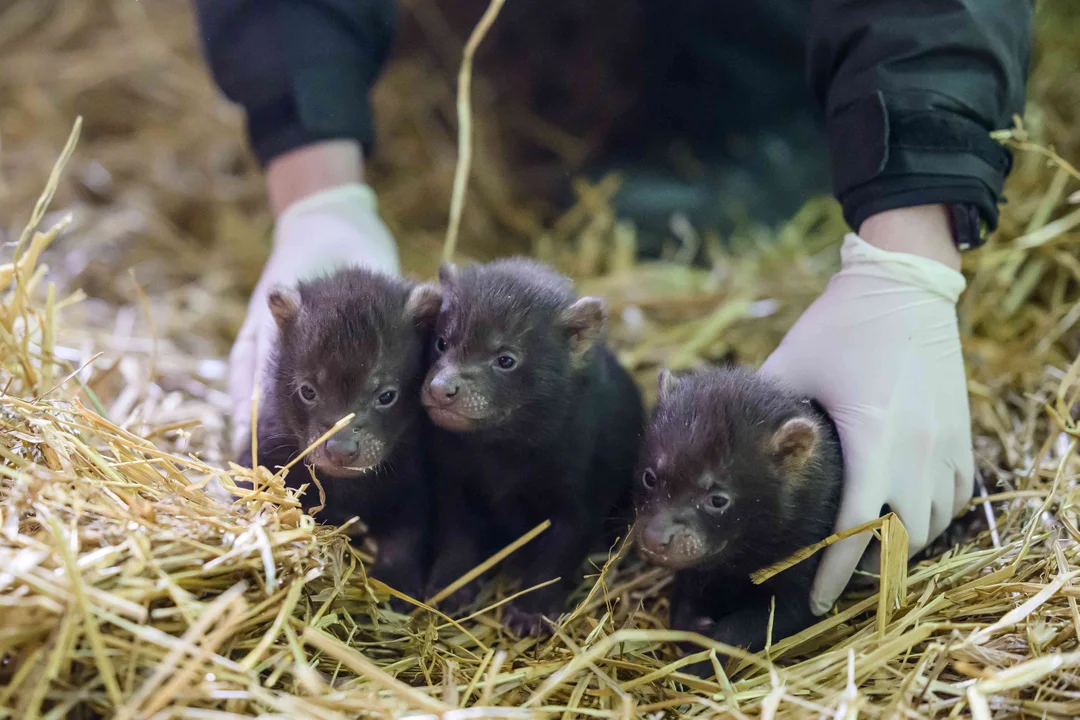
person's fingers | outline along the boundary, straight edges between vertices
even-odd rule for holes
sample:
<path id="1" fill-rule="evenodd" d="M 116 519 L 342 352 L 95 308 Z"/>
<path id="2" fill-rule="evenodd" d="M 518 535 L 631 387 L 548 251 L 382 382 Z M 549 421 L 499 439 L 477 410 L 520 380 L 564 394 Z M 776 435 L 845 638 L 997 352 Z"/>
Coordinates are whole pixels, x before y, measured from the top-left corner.
<path id="1" fill-rule="evenodd" d="M 872 536 L 872 532 L 868 531 L 840 541 L 825 550 L 812 587 L 810 599 L 811 610 L 816 616 L 825 614 L 845 589 L 856 567 Z M 845 521 L 844 525 L 838 525 L 837 529 L 845 529 L 873 519 L 874 513 L 868 515 L 853 515 L 851 521 Z"/>
<path id="2" fill-rule="evenodd" d="M 876 537 L 872 537 L 859 561 L 857 568 L 859 571 L 873 575 L 878 575 L 880 572 L 881 550 L 881 543 Z"/>
<path id="3" fill-rule="evenodd" d="M 764 362 L 759 368 L 758 373 L 763 376 L 779 382 L 795 392 L 808 395 L 815 396 L 815 388 L 808 386 L 808 380 L 806 374 L 807 363 L 805 358 L 800 358 L 800 353 L 796 351 L 790 346 L 790 340 L 785 339 L 781 344 Z"/>
<path id="4" fill-rule="evenodd" d="M 844 451 L 846 470 L 844 493 L 835 527 L 837 532 L 854 527 L 878 517 L 884 499 L 880 494 L 878 478 L 874 477 L 878 463 L 873 454 L 873 444 L 866 449 L 852 438 Z M 835 543 L 824 551 L 811 591 L 810 603 L 812 612 L 816 615 L 825 614 L 843 591 L 872 537 L 872 533 L 868 531 Z"/>
<path id="5" fill-rule="evenodd" d="M 958 350 L 952 369 L 952 376 L 946 387 L 949 391 L 951 414 L 953 421 L 951 425 L 952 432 L 947 438 L 944 447 L 947 460 L 954 471 L 952 482 L 951 517 L 955 517 L 966 510 L 975 491 L 975 464 L 971 426 L 971 416 L 962 357 Z"/>
<path id="6" fill-rule="evenodd" d="M 954 480 L 956 473 L 955 465 L 950 460 L 943 460 L 934 470 L 931 480 L 932 484 L 930 489 L 932 494 L 933 500 L 930 513 L 928 533 L 926 544 L 930 543 L 943 533 L 950 523 L 953 517 L 954 489 L 955 485 Z"/>
<path id="7" fill-rule="evenodd" d="M 891 508 L 897 515 L 903 524 L 909 538 L 909 555 L 926 545 L 930 531 L 931 511 L 933 504 L 932 489 L 922 483 L 930 469 L 924 466 L 917 466 L 913 468 L 905 468 L 903 472 L 895 477 L 892 484 L 894 491 L 887 501 Z M 910 488 L 908 492 L 897 493 L 896 488 Z"/>
<path id="8" fill-rule="evenodd" d="M 930 536 L 931 510 L 939 497 L 937 484 L 946 468 L 944 462 L 944 447 L 939 438 L 941 426 L 934 416 L 918 417 L 912 414 L 909 409 L 894 426 L 891 446 L 893 463 L 890 469 L 890 486 L 886 501 L 902 522 L 908 537 L 908 553 L 909 557 L 926 545 Z M 907 378 L 918 387 L 926 385 L 926 379 L 917 367 Z"/>
<path id="9" fill-rule="evenodd" d="M 930 514 L 929 533 L 927 544 L 931 543 L 944 533 L 948 528 L 952 518 L 948 511 L 951 507 L 951 488 L 950 494 L 947 498 L 942 498 L 943 501 L 939 503 L 935 502 L 931 508 Z M 909 556 L 913 555 L 922 548 L 917 549 L 909 547 Z"/>
<path id="10" fill-rule="evenodd" d="M 250 431 L 250 401 L 254 385 L 254 367 L 256 348 L 255 323 L 247 322 L 242 328 L 229 354 L 228 392 L 232 403 L 231 423 L 232 431 L 230 439 L 231 450 L 234 455 L 240 451 Z"/>
<path id="11" fill-rule="evenodd" d="M 944 474 L 939 467 L 934 471 L 929 464 L 919 464 L 898 471 L 892 481 L 893 491 L 885 501 L 900 519 L 908 536 L 908 559 L 920 551 L 948 525 L 948 518 L 942 527 L 939 518 L 942 507 L 947 509 L 951 505 L 941 503 L 944 499 L 951 504 L 951 486 L 941 487 L 938 481 Z M 865 554 L 858 568 L 873 575 L 881 573 L 881 544 L 874 540 L 873 551 Z M 923 480 L 929 478 L 932 472 L 935 476 L 925 486 Z M 898 493 L 896 489 L 907 487 L 907 492 Z M 926 493 L 915 489 L 926 487 Z"/>
<path id="12" fill-rule="evenodd" d="M 266 369 L 269 363 L 277 337 L 277 330 L 271 317 L 264 317 L 261 322 L 256 334 L 255 355 L 253 365 L 253 385 L 257 380 L 260 403 L 268 394 L 266 386 L 268 379 L 266 375 Z"/>
<path id="13" fill-rule="evenodd" d="M 975 474 L 974 455 L 971 449 L 970 434 L 967 434 L 966 444 L 959 445 L 959 454 L 954 461 L 952 509 L 951 517 L 955 518 L 965 511 L 968 507 L 975 491 Z"/>
<path id="14" fill-rule="evenodd" d="M 766 359 L 762 364 L 758 371 L 761 375 L 775 379 L 782 379 L 786 374 L 788 363 L 786 359 L 787 353 L 784 352 L 783 344 L 780 345 Z"/>

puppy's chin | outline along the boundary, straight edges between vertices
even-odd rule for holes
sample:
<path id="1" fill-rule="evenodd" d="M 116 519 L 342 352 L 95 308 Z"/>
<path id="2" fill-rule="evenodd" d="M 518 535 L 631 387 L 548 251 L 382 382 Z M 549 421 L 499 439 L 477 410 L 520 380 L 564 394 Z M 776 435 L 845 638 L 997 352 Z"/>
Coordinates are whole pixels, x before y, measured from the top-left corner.
<path id="1" fill-rule="evenodd" d="M 425 386 L 421 393 L 421 403 L 432 422 L 437 426 L 450 432 L 465 433 L 491 428 L 505 421 L 509 416 L 509 411 L 498 409 L 485 395 L 469 391 L 447 403 L 440 402 L 431 395 L 429 386 Z"/>
<path id="2" fill-rule="evenodd" d="M 317 448 L 312 452 L 311 459 L 317 472 L 324 476 L 343 479 L 358 478 L 375 472 L 382 463 L 384 458 L 379 454 L 362 454 L 347 465 L 340 464 L 329 459 L 321 450 Z"/>
<path id="3" fill-rule="evenodd" d="M 331 477 L 343 479 L 352 479 L 361 477 L 367 475 L 376 471 L 380 463 L 376 463 L 372 465 L 364 467 L 352 466 L 343 466 L 331 463 L 323 463 L 315 462 L 315 468 L 319 474 Z"/>
<path id="4" fill-rule="evenodd" d="M 436 426 L 448 431 L 460 433 L 472 432 L 480 428 L 484 420 L 467 416 L 448 408 L 432 406 L 426 408 L 429 417 Z"/>
<path id="5" fill-rule="evenodd" d="M 682 555 L 670 552 L 658 552 L 639 544 L 638 549 L 639 554 L 650 564 L 676 571 L 683 570 L 695 567 L 700 564 L 702 558 L 697 555 Z"/>
<path id="6" fill-rule="evenodd" d="M 717 548 L 713 550 L 696 543 L 687 541 L 681 542 L 677 539 L 673 544 L 663 548 L 653 548 L 639 538 L 637 545 L 638 553 L 649 563 L 672 570 L 685 570 L 714 562 L 721 557 L 727 545 L 726 541 Z"/>

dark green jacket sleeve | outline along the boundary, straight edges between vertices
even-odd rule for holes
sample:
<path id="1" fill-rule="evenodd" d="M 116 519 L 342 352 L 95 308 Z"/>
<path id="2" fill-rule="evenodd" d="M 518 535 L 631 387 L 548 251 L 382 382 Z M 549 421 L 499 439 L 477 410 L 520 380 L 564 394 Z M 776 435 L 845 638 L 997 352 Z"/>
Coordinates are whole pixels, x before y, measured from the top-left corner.
<path id="1" fill-rule="evenodd" d="M 834 188 L 849 224 L 857 230 L 865 218 L 884 210 L 923 204 L 962 204 L 974 209 L 989 231 L 996 227 L 1003 182 L 1011 166 L 1011 154 L 989 136 L 990 131 L 1011 127 L 1013 115 L 1022 113 L 1032 39 L 1033 0 L 815 0 L 808 35 L 808 70 L 810 85 L 824 113 L 833 168 Z"/>
<path id="2" fill-rule="evenodd" d="M 251 147 L 263 164 L 282 153 L 313 141 L 346 138 L 358 140 L 369 153 L 375 137 L 369 92 L 389 53 L 395 30 L 394 0 L 195 0 L 200 38 L 213 77 L 225 95 L 245 109 Z"/>

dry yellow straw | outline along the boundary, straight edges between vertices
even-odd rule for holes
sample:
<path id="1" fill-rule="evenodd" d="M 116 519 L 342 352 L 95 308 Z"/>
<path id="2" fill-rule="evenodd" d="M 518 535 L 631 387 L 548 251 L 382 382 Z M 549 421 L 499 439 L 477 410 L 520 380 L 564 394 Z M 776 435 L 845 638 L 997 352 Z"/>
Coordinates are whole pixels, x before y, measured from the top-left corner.
<path id="1" fill-rule="evenodd" d="M 430 609 L 406 618 L 379 605 L 391 589 L 367 578 L 367 557 L 339 530 L 318 525 L 279 475 L 227 466 L 220 444 L 223 360 L 209 355 L 226 346 L 246 307 L 251 270 L 264 255 L 269 214 L 259 201 L 265 181 L 244 150 L 242 129 L 206 77 L 187 3 L 18 2 L 4 5 L 0 47 L 4 185 L 0 205 L 9 226 L 35 210 L 13 261 L 0 268 L 0 718 L 56 718 L 92 715 L 223 720 L 260 716 L 344 720 L 355 717 L 471 718 L 767 717 L 776 720 L 827 717 L 1080 717 L 1080 462 L 1074 445 L 1080 436 L 1080 248 L 1077 107 L 1080 22 L 1070 0 L 1040 2 L 1029 102 L 1031 125 L 1002 135 L 1015 157 L 998 230 L 984 249 L 964 257 L 969 287 L 959 307 L 978 469 L 986 483 L 992 533 L 967 516 L 955 530 L 959 542 L 911 565 L 906 580 L 884 561 L 879 592 L 853 591 L 814 627 L 719 667 L 727 650 L 693 634 L 668 632 L 671 576 L 629 554 L 582 581 L 553 637 L 510 638 L 490 612 L 514 597 L 501 593 L 455 622 Z M 438 202 L 458 179 L 460 233 L 465 196 L 484 199 L 470 206 L 470 235 L 455 247 L 479 259 L 521 251 L 575 273 L 581 292 L 605 296 L 612 308 L 610 343 L 651 399 L 656 368 L 667 363 L 761 362 L 826 284 L 847 227 L 832 198 L 814 199 L 777 232 L 739 220 L 723 241 L 693 227 L 709 267 L 632 259 L 636 230 L 615 224 L 611 201 L 618 179 L 578 184 L 576 205 L 559 219 L 523 179 L 574 167 L 600 139 L 571 137 L 502 96 L 498 110 L 444 88 L 440 67 L 404 46 L 380 81 L 380 114 L 388 128 L 379 180 L 404 266 L 425 274 L 447 241 L 428 232 L 448 219 Z M 407 0 L 402 4 L 458 71 L 457 10 L 433 0 Z M 63 178 L 53 166 L 77 109 L 95 120 Z M 136 291 L 104 292 L 135 265 L 155 326 L 149 328 Z M 231 492 L 259 477 L 259 488 L 235 503 L 218 503 L 203 490 L 211 477 Z M 456 114 L 468 114 L 468 139 L 429 120 Z M 454 173 L 431 172 L 432 157 L 471 159 Z M 885 550 L 900 557 L 898 528 L 876 527 Z M 48 202 L 53 195 L 78 209 L 72 224 Z M 82 303 L 71 282 L 95 289 L 93 303 Z M 713 668 L 704 679 L 686 674 L 698 662 Z M 481 146 L 482 133 L 498 129 L 498 146 Z M 520 26 L 522 44 L 535 37 L 528 21 Z M 130 73 L 142 64 L 162 72 Z"/>
<path id="2" fill-rule="evenodd" d="M 789 568 L 810 557 L 819 551 L 839 541 L 862 533 L 880 529 L 885 525 L 887 518 L 895 517 L 894 512 L 890 514 L 867 522 L 855 527 L 835 533 L 820 541 L 794 552 L 790 556 L 767 567 L 751 573 L 751 580 L 756 584 L 760 584 Z M 882 567 L 884 567 L 885 560 L 883 543 Z"/>
<path id="3" fill-rule="evenodd" d="M 472 157 L 472 129 L 471 84 L 473 58 L 481 42 L 494 22 L 505 0 L 491 0 L 487 9 L 471 33 L 464 50 L 458 77 L 457 115 L 459 124 L 458 143 L 458 160 L 455 171 L 448 226 L 444 244 L 443 259 L 447 263 L 453 260 L 456 249 Z"/>
<path id="4" fill-rule="evenodd" d="M 485 561 L 439 592 L 427 601 L 429 605 L 435 605 L 486 572 L 521 547 L 549 528 L 551 524 L 550 520 L 545 520 L 540 524 L 500 550 Z"/>

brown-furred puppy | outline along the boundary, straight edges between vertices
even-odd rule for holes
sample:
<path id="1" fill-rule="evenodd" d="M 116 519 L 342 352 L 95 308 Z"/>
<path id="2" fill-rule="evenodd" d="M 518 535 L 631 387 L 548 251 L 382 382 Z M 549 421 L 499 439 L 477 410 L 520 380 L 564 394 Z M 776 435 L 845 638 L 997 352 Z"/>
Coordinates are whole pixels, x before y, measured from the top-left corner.
<path id="1" fill-rule="evenodd" d="M 819 556 L 802 562 L 755 586 L 748 576 L 833 533 L 841 495 L 843 471 L 840 442 L 833 422 L 815 402 L 793 395 L 773 381 L 740 368 L 700 370 L 680 377 L 661 371 L 659 398 L 646 431 L 635 489 L 637 547 L 645 560 L 676 570 L 671 597 L 671 627 L 696 632 L 727 644 L 756 651 L 765 647 L 771 596 L 776 596 L 772 641 L 797 633 L 814 622 L 808 599 Z M 713 672 L 709 662 L 689 668 L 704 675 Z"/>
<path id="2" fill-rule="evenodd" d="M 422 401 L 435 425 L 432 449 L 437 476 L 437 544 L 428 594 L 441 590 L 496 551 L 548 518 L 552 527 L 508 559 L 509 569 L 525 589 L 559 577 L 561 581 L 526 594 L 506 607 L 504 616 L 507 627 L 517 635 L 540 633 L 542 616 L 554 621 L 564 610 L 568 594 L 582 578 L 582 562 L 604 536 L 605 523 L 621 502 L 627 502 L 644 419 L 639 389 L 603 343 L 607 310 L 599 298 L 576 298 L 570 281 L 541 263 L 517 258 L 461 268 L 445 265 L 440 271 L 442 302 L 435 326 L 431 366 L 423 387 Z M 476 592 L 471 583 L 449 599 L 451 608 L 469 602 Z"/>
<path id="3" fill-rule="evenodd" d="M 438 308 L 438 297 L 401 279 L 359 268 L 348 268 L 292 288 L 275 288 L 267 299 L 279 329 L 278 344 L 270 367 L 268 396 L 262 404 L 257 430 L 259 463 L 272 469 L 285 465 L 350 413 L 356 417 L 305 457 L 303 463 L 311 464 L 326 494 L 326 502 L 316 519 L 327 524 L 341 524 L 357 516 L 365 523 L 377 545 L 377 559 L 371 575 L 413 598 L 422 594 L 428 551 L 431 491 L 424 459 L 424 437 L 430 427 L 419 402 L 429 322 Z M 290 486 L 310 485 L 302 500 L 306 510 L 320 503 L 308 469 L 302 465 L 289 471 L 285 482 Z M 251 456 L 248 450 L 239 462 L 251 466 Z"/>

